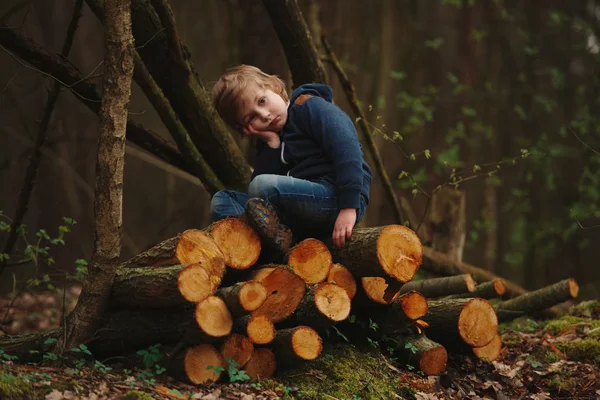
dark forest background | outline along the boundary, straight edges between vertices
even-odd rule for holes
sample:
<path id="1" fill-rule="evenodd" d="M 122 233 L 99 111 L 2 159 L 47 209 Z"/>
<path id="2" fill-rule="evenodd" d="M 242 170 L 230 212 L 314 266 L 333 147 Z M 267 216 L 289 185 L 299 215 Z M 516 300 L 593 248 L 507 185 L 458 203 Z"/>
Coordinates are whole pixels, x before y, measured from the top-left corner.
<path id="1" fill-rule="evenodd" d="M 459 188 L 466 192 L 467 218 L 464 260 L 534 289 L 570 276 L 579 280 L 582 297 L 597 297 L 600 292 L 600 53 L 600 2 L 588 0 L 564 1 L 468 0 L 298 0 L 314 38 L 324 33 L 354 85 L 371 125 L 397 195 L 409 200 L 418 216 L 426 214 L 429 196 L 438 185 L 460 181 Z M 94 170 L 99 118 L 66 89 L 60 95 L 48 131 L 48 136 L 25 222 L 30 242 L 40 228 L 54 233 L 66 216 L 77 220 L 63 246 L 52 247 L 53 265 L 17 265 L 7 267 L 0 277 L 0 290 L 6 292 L 40 268 L 52 275 L 66 268 L 75 269 L 75 259 L 89 259 L 92 247 Z M 261 0 L 170 0 L 180 32 L 199 77 L 208 89 L 226 68 L 240 63 L 253 64 L 291 83 L 286 58 Z M 205 227 L 209 222 L 209 195 L 195 177 L 171 167 L 128 142 L 125 165 L 123 260 L 185 229 Z M 15 214 L 19 193 L 53 79 L 31 67 L 2 47 L 0 53 L 0 210 L 9 217 Z M 28 36 L 52 53 L 60 53 L 74 0 L 3 0 L 0 6 L 0 21 Z M 85 4 L 69 60 L 91 81 L 102 84 L 103 26 Z M 395 223 L 394 214 L 377 176 L 372 187 L 372 200 L 362 225 L 373 226 Z M 141 90 L 134 85 L 130 112 L 134 120 L 173 141 Z M 336 102 L 354 118 L 335 74 L 327 67 Z M 236 136 L 242 149 L 251 160 L 253 144 Z M 15 251 L 23 251 L 26 242 L 20 240 Z"/>

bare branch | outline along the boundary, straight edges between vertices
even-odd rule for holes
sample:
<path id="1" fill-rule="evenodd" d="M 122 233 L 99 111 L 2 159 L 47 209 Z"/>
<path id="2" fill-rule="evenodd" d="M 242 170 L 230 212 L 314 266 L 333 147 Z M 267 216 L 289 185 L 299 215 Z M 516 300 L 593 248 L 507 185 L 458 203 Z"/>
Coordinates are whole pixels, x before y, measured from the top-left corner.
<path id="1" fill-rule="evenodd" d="M 599 152 L 594 149 L 580 138 L 570 126 L 569 128 L 570 132 L 584 145 L 593 152 L 598 155 L 600 155 L 600 152 Z"/>

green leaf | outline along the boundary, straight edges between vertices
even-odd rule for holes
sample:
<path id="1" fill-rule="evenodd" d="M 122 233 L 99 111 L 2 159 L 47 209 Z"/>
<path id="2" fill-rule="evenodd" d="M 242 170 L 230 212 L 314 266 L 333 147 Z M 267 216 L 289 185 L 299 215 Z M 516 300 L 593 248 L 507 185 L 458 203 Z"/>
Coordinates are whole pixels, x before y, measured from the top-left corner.
<path id="1" fill-rule="evenodd" d="M 424 152 L 426 159 L 430 159 L 431 157 L 431 153 L 429 149 L 425 149 Z"/>
<path id="2" fill-rule="evenodd" d="M 46 345 L 50 345 L 56 343 L 58 340 L 55 338 L 49 338 L 45 340 L 43 344 Z"/>
<path id="3" fill-rule="evenodd" d="M 402 71 L 394 71 L 392 70 L 390 74 L 391 78 L 397 80 L 402 80 L 406 78 L 406 73 Z"/>
<path id="4" fill-rule="evenodd" d="M 435 50 L 439 49 L 444 42 L 444 39 L 442 38 L 436 38 L 432 40 L 426 40 L 425 42 L 425 46 L 431 48 Z"/>

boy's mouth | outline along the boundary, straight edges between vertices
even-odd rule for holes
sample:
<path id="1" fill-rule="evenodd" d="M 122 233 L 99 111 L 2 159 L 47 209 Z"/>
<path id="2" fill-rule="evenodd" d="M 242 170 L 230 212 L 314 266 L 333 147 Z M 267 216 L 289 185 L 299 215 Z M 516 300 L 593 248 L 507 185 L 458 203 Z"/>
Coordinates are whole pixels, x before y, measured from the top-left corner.
<path id="1" fill-rule="evenodd" d="M 271 121 L 270 126 L 274 126 L 279 122 L 280 118 L 278 115 L 277 117 L 276 117 Z"/>

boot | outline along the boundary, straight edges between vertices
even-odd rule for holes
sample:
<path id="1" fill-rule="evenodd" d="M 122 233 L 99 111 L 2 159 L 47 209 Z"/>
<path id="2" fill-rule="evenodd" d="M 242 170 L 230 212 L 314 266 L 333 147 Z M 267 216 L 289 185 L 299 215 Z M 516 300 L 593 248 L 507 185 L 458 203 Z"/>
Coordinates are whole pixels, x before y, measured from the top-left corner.
<path id="1" fill-rule="evenodd" d="M 285 254 L 290 248 L 292 241 L 292 232 L 289 227 L 281 224 L 276 208 L 264 199 L 254 197 L 248 200 L 245 206 L 245 211 L 248 222 L 258 233 L 261 238 L 265 243 L 279 252 Z"/>

